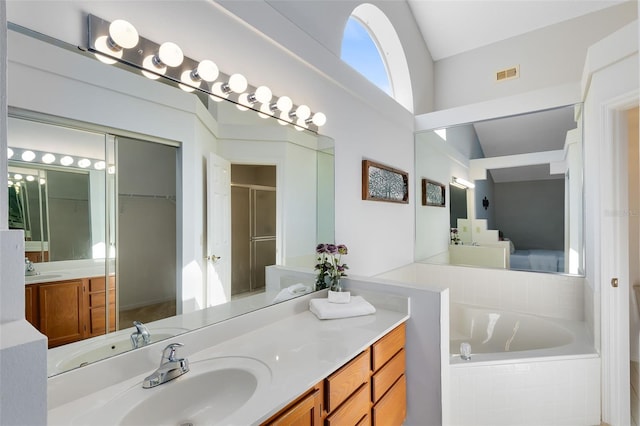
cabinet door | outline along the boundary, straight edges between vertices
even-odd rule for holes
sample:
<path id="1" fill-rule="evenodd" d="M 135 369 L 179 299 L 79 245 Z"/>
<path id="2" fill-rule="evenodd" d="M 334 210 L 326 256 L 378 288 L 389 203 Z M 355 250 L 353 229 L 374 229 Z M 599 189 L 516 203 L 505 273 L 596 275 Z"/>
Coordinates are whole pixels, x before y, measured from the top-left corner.
<path id="1" fill-rule="evenodd" d="M 321 416 L 322 394 L 320 389 L 316 389 L 304 397 L 282 412 L 266 424 L 270 426 L 321 426 Z"/>
<path id="2" fill-rule="evenodd" d="M 74 280 L 51 283 L 39 284 L 38 289 L 40 324 L 39 330 L 47 336 L 50 348 L 83 339 L 84 335 L 83 302 L 83 285 L 82 280 Z"/>
<path id="3" fill-rule="evenodd" d="M 99 335 L 105 334 L 106 330 L 106 296 L 105 285 L 106 281 L 104 277 L 95 277 L 88 280 L 88 292 L 86 292 L 85 305 L 87 306 L 88 312 L 86 319 L 87 323 L 87 337 L 91 337 Z M 110 276 L 109 283 L 109 332 L 115 331 L 116 316 L 115 307 L 115 278 Z"/>
<path id="4" fill-rule="evenodd" d="M 403 374 L 391 388 L 372 409 L 373 426 L 398 426 L 402 425 L 406 416 L 406 379 Z"/>
<path id="5" fill-rule="evenodd" d="M 35 328 L 38 328 L 38 316 L 37 293 L 37 285 L 26 285 L 25 288 L 25 316 L 26 320 L 30 322 Z"/>

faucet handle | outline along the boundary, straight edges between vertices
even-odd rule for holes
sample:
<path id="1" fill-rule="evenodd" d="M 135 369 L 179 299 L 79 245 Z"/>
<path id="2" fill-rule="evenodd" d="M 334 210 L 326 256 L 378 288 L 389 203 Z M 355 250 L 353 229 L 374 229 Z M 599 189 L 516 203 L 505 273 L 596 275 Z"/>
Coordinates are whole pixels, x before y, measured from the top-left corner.
<path id="1" fill-rule="evenodd" d="M 181 360 L 175 357 L 177 349 L 178 348 L 184 346 L 182 343 L 172 343 L 165 347 L 163 351 L 162 356 L 161 363 L 168 362 L 176 362 Z"/>

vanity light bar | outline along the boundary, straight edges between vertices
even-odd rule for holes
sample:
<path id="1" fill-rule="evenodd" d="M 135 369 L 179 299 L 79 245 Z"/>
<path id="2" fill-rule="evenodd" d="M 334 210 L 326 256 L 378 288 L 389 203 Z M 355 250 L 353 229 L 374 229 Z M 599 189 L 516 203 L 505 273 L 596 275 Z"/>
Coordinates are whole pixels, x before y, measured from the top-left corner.
<path id="1" fill-rule="evenodd" d="M 78 169 L 87 169 L 103 170 L 107 167 L 104 160 L 60 154 L 55 154 L 48 152 L 13 147 L 8 149 L 8 160 L 17 161 L 33 164 L 43 164 L 48 166 L 71 167 Z"/>
<path id="2" fill-rule="evenodd" d="M 313 113 L 307 105 L 294 105 L 290 98 L 286 96 L 276 97 L 267 86 L 251 86 L 242 74 L 226 74 L 220 71 L 215 63 L 208 59 L 197 61 L 185 56 L 177 44 L 168 41 L 160 45 L 139 35 L 134 26 L 121 19 L 109 22 L 89 13 L 88 18 L 88 49 L 102 62 L 108 64 L 122 63 L 141 71 L 143 75 L 151 79 L 161 79 L 174 83 L 184 91 L 204 93 L 212 100 L 218 102 L 225 100 L 235 103 L 239 110 L 254 110 L 261 118 L 274 117 L 281 125 L 291 124 L 298 130 L 310 130 L 317 133 L 319 128 L 326 123 L 327 117 L 322 111 Z"/>
<path id="3" fill-rule="evenodd" d="M 452 179 L 451 184 L 457 187 L 462 189 L 466 189 L 468 188 L 470 189 L 475 188 L 475 184 L 471 182 L 464 179 L 453 176 Z"/>

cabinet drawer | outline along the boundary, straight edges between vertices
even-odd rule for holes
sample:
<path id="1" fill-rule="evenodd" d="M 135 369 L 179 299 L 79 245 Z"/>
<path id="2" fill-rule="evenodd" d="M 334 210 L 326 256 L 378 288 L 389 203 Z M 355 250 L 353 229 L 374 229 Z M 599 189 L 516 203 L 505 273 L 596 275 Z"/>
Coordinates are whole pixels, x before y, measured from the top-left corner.
<path id="1" fill-rule="evenodd" d="M 372 376 L 372 392 L 373 402 L 376 403 L 396 381 L 401 376 L 404 374 L 406 366 L 405 361 L 405 352 L 402 348 L 394 357 L 377 372 Z"/>
<path id="2" fill-rule="evenodd" d="M 380 368 L 396 354 L 405 344 L 405 324 L 403 323 L 372 345 L 372 367 L 374 372 Z"/>
<path id="3" fill-rule="evenodd" d="M 368 383 L 370 372 L 370 352 L 368 348 L 366 350 L 330 376 L 325 381 L 327 399 L 326 402 L 326 409 L 329 413 L 334 410 L 364 383 Z M 354 420 L 359 420 L 359 416 L 358 418 Z"/>
<path id="4" fill-rule="evenodd" d="M 406 416 L 406 377 L 403 375 L 392 387 L 377 404 L 375 404 L 372 410 L 373 426 L 398 426 L 402 425 Z"/>
<path id="5" fill-rule="evenodd" d="M 357 424 L 368 414 L 370 407 L 370 388 L 368 383 L 364 384 L 334 412 L 327 417 L 326 422 L 326 426 L 332 426 L 353 425 Z"/>
<path id="6" fill-rule="evenodd" d="M 364 418 L 359 421 L 356 426 L 370 426 L 371 424 L 371 418 L 369 414 L 370 413 L 367 413 Z"/>
<path id="7" fill-rule="evenodd" d="M 288 408 L 274 419 L 262 425 L 275 426 L 283 426 L 306 425 L 314 426 L 315 425 L 320 425 L 320 415 L 319 408 L 321 396 L 321 391 L 317 389 Z"/>
<path id="8" fill-rule="evenodd" d="M 89 295 L 89 306 L 93 308 L 94 307 L 100 307 L 105 306 L 105 292 L 98 292 Z M 115 291 L 110 291 L 109 296 L 109 303 L 114 305 L 115 301 Z"/>

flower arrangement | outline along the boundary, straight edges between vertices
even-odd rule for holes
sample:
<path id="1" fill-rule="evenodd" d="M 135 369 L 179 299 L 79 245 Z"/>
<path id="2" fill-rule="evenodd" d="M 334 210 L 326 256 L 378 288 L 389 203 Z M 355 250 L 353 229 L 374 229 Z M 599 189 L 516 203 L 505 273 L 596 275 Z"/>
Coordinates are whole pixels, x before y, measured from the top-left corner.
<path id="1" fill-rule="evenodd" d="M 341 245 L 323 243 L 317 245 L 316 252 L 318 256 L 315 268 L 318 272 L 316 283 L 316 290 L 323 289 L 328 287 L 334 291 L 341 291 L 340 280 L 341 277 L 347 276 L 346 271 L 348 267 L 345 263 L 341 263 L 341 256 L 349 253 L 346 245 L 340 244 Z"/>
<path id="2" fill-rule="evenodd" d="M 450 234 L 451 242 L 456 245 L 460 244 L 460 239 L 457 228 L 451 228 L 450 230 Z"/>

